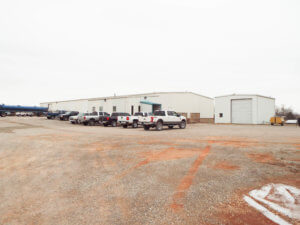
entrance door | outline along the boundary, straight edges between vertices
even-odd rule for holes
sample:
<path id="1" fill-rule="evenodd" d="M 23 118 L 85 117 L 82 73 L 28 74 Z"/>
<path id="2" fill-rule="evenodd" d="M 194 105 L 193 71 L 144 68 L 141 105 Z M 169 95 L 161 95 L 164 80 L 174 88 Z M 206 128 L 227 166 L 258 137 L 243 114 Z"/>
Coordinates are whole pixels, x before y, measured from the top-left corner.
<path id="1" fill-rule="evenodd" d="M 153 105 L 152 106 L 153 112 L 157 110 L 161 110 L 161 105 L 155 104 Z"/>

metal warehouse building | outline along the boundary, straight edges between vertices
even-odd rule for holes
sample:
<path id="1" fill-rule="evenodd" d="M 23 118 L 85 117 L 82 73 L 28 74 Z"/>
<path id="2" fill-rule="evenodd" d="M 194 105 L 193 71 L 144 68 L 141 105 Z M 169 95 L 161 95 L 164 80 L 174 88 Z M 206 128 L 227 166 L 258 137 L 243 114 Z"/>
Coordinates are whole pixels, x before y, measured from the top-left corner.
<path id="1" fill-rule="evenodd" d="M 238 95 L 234 94 L 230 95 L 215 97 L 215 123 L 224 123 L 247 124 L 264 124 L 269 123 L 270 117 L 275 116 L 275 100 L 274 98 L 258 95 Z"/>
<path id="2" fill-rule="evenodd" d="M 155 92 L 151 93 L 128 95 L 94 98 L 73 100 L 53 102 L 45 102 L 40 104 L 41 106 L 49 108 L 49 111 L 62 110 L 85 112 L 101 111 L 110 113 L 115 112 L 126 112 L 132 114 L 136 112 L 152 112 L 159 109 L 168 110 L 173 110 L 186 116 L 195 122 L 214 122 L 214 99 L 191 92 Z"/>

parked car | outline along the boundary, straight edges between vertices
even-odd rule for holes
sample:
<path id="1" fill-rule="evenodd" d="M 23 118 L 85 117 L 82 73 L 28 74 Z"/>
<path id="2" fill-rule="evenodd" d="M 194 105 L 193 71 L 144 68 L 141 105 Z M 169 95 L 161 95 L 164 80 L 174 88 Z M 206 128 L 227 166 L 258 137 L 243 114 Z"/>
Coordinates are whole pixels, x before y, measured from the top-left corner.
<path id="1" fill-rule="evenodd" d="M 74 124 L 78 124 L 79 122 L 79 118 L 84 116 L 86 114 L 84 113 L 78 113 L 77 115 L 71 116 L 69 118 L 70 123 Z"/>
<path id="2" fill-rule="evenodd" d="M 108 113 L 104 112 L 92 112 L 94 113 L 90 113 L 84 116 L 83 115 L 83 119 L 82 123 L 85 125 L 89 125 L 92 126 L 100 123 L 100 117 L 104 117 L 111 116 Z"/>
<path id="3" fill-rule="evenodd" d="M 34 113 L 32 112 L 26 112 L 26 116 L 30 116 L 30 117 L 34 116 Z"/>
<path id="4" fill-rule="evenodd" d="M 154 114 L 147 112 L 137 112 L 132 116 L 119 116 L 118 118 L 118 122 L 124 127 L 122 128 L 127 128 L 128 126 L 132 126 L 132 128 L 137 128 L 141 123 L 141 118 L 144 117 L 149 116 Z"/>
<path id="5" fill-rule="evenodd" d="M 60 120 L 65 120 L 65 121 L 69 120 L 70 115 L 71 116 L 75 116 L 79 114 L 79 112 L 75 111 L 69 111 L 71 112 L 67 112 L 63 114 L 60 114 L 59 116 Z"/>
<path id="6" fill-rule="evenodd" d="M 155 130 L 161 131 L 163 128 L 163 126 L 168 126 L 170 129 L 177 125 L 182 129 L 186 128 L 186 117 L 182 116 L 179 114 L 173 111 L 167 111 L 157 110 L 159 111 L 155 111 L 153 116 L 145 117 L 142 118 L 141 121 L 145 130 L 149 130 L 151 127 L 155 127 L 157 129 Z"/>
<path id="7" fill-rule="evenodd" d="M 30 112 L 16 112 L 16 116 L 25 116 L 30 115 L 28 113 Z"/>
<path id="8" fill-rule="evenodd" d="M 48 112 L 47 115 L 47 119 L 54 119 L 58 117 L 60 117 L 58 116 L 67 112 L 63 110 L 58 110 L 60 111 Z"/>
<path id="9" fill-rule="evenodd" d="M 130 114 L 129 113 L 119 112 L 115 112 L 110 115 L 112 116 L 101 116 L 100 119 L 100 124 L 101 122 L 104 126 L 108 126 L 111 125 L 112 127 L 116 127 L 117 125 L 119 115 L 120 116 L 130 116 Z"/>
<path id="10" fill-rule="evenodd" d="M 4 111 L 0 111 L 0 117 L 5 117 L 9 114 L 8 113 Z"/>

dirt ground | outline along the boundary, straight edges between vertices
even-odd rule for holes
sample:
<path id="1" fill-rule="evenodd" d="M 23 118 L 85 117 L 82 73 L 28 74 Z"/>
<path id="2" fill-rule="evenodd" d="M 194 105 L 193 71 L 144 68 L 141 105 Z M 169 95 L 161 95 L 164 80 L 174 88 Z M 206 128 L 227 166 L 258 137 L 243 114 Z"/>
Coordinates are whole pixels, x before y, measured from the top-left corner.
<path id="1" fill-rule="evenodd" d="M 156 131 L 145 131 L 141 128 L 137 129 L 128 129 L 97 126 L 93 127 L 72 124 L 56 120 L 48 120 L 44 118 L 21 118 L 7 117 L 0 120 L 0 224 L 171 224 L 274 224 L 271 220 L 245 202 L 243 198 L 250 191 L 271 183 L 289 185 L 300 189 L 300 129 L 295 126 L 235 125 L 194 124 L 183 130 L 179 129 Z M 279 213 L 269 208 L 270 211 L 292 224 L 299 224 L 300 220 Z M 300 198 L 293 203 L 299 206 Z M 295 211 L 300 214 L 299 207 Z"/>

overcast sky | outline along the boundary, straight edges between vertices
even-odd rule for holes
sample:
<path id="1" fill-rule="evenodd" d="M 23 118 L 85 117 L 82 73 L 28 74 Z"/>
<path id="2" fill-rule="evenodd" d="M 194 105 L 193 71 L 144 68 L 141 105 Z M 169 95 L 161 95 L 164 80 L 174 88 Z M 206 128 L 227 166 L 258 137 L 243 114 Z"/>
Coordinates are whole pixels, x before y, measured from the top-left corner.
<path id="1" fill-rule="evenodd" d="M 286 104 L 300 113 L 300 0 L 202 0 L 110 0 L 80 1 L 70 0 L 32 1 L 0 0 L 0 103 L 9 104 L 37 105 L 41 102 L 82 98 L 129 94 L 158 91 L 191 91 L 211 97 L 227 94 L 238 93 L 258 94 L 275 97 L 277 105 Z"/>

